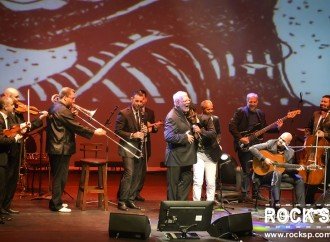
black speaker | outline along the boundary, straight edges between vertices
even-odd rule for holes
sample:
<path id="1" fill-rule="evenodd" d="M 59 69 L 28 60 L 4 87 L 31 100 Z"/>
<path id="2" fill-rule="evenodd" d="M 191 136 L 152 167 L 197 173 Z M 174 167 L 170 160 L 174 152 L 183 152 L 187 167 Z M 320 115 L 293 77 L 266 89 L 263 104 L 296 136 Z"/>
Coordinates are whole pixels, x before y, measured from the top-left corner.
<path id="1" fill-rule="evenodd" d="M 240 214 L 231 214 L 227 216 L 222 217 L 213 222 L 210 226 L 208 230 L 207 230 L 210 235 L 214 237 L 227 238 L 234 237 L 234 238 L 240 235 L 251 235 L 253 230 L 252 219 L 251 213 L 244 213 Z"/>
<path id="2" fill-rule="evenodd" d="M 149 238 L 151 232 L 151 228 L 149 219 L 147 216 L 143 215 L 132 214 L 114 213 L 110 213 L 109 222 L 109 236 L 111 237 L 118 238 L 122 237 L 126 238 L 145 239 Z"/>

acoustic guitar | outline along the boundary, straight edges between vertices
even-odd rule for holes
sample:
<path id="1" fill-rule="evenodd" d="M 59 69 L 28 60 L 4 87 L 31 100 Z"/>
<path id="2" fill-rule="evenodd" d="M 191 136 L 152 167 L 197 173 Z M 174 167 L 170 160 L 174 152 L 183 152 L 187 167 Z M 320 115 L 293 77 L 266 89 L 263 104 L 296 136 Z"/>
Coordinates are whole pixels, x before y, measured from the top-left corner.
<path id="1" fill-rule="evenodd" d="M 248 151 L 249 147 L 255 144 L 260 142 L 261 141 L 257 138 L 260 136 L 276 126 L 276 122 L 278 121 L 276 121 L 271 124 L 261 129 L 260 130 L 260 125 L 259 123 L 255 125 L 252 129 L 245 131 L 240 132 L 241 136 L 245 137 L 249 137 L 250 142 L 247 144 L 245 144 L 239 141 L 238 144 L 241 150 L 244 151 Z M 285 121 L 286 119 L 290 119 L 301 113 L 301 110 L 296 110 L 288 112 L 286 116 L 280 119 L 280 120 Z"/>
<path id="2" fill-rule="evenodd" d="M 260 150 L 260 153 L 266 158 L 268 158 L 273 161 L 273 164 L 269 165 L 266 164 L 266 162 L 258 160 L 255 156 L 253 162 L 253 169 L 256 174 L 263 176 L 270 172 L 275 170 L 281 174 L 285 171 L 286 168 L 294 169 L 298 169 L 303 165 L 286 163 L 284 156 L 280 154 L 274 154 L 266 150 Z M 302 166 L 307 170 L 314 170 L 321 169 L 323 168 L 315 164 L 312 164 L 307 166 Z"/>

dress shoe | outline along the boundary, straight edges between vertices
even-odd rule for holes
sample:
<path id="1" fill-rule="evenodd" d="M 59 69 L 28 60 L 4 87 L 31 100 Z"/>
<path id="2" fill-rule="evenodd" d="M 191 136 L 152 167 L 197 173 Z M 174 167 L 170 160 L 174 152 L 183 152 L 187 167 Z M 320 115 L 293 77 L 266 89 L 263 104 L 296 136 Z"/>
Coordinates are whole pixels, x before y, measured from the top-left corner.
<path id="1" fill-rule="evenodd" d="M 6 210 L 2 208 L 0 211 L 1 214 L 4 215 L 9 215 L 10 213 Z"/>
<path id="2" fill-rule="evenodd" d="M 128 211 L 128 209 L 125 203 L 121 202 L 119 202 L 117 207 L 119 210 Z"/>
<path id="3" fill-rule="evenodd" d="M 5 210 L 7 211 L 7 212 L 11 214 L 17 214 L 20 212 L 18 210 L 14 210 L 10 208 L 9 208 Z"/>
<path id="4" fill-rule="evenodd" d="M 62 207 L 63 207 L 67 208 L 68 206 L 68 204 L 64 203 L 62 203 Z"/>
<path id="5" fill-rule="evenodd" d="M 63 213 L 70 213 L 71 211 L 71 209 L 66 207 L 62 207 L 62 208 L 58 210 L 58 212 Z"/>
<path id="6" fill-rule="evenodd" d="M 126 203 L 126 205 L 128 208 L 135 209 L 140 209 L 138 210 L 142 209 L 133 203 L 135 202 L 130 201 Z"/>
<path id="7" fill-rule="evenodd" d="M 145 197 L 144 199 L 141 195 L 137 195 L 135 198 L 136 201 L 144 202 L 145 201 Z"/>

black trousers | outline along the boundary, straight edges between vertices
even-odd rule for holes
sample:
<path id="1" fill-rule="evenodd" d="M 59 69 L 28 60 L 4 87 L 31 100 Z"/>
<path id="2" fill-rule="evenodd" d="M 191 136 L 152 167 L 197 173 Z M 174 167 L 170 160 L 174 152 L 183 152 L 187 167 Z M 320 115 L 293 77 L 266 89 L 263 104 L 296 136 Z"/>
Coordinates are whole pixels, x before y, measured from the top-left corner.
<path id="1" fill-rule="evenodd" d="M 190 190 L 193 178 L 192 165 L 188 165 L 190 166 L 168 166 L 167 169 L 167 200 L 175 200 L 182 201 L 187 200 Z"/>
<path id="2" fill-rule="evenodd" d="M 239 149 L 237 152 L 240 164 L 241 164 L 243 174 L 242 179 L 242 185 L 241 190 L 242 188 L 242 193 L 244 193 L 244 195 L 248 193 L 250 188 L 250 183 L 252 176 L 252 165 L 253 155 L 248 151 L 244 152 Z"/>
<path id="3" fill-rule="evenodd" d="M 6 209 L 10 208 L 13 199 L 16 191 L 19 178 L 20 165 L 19 158 L 19 152 L 18 156 L 10 157 L 8 163 L 8 165 L 6 169 L 6 183 L 5 194 L 2 206 Z"/>
<path id="4" fill-rule="evenodd" d="M 55 155 L 51 154 L 53 155 L 49 155 L 49 159 L 51 168 L 51 172 L 53 180 L 52 181 L 52 198 L 49 203 L 49 208 L 53 211 L 57 211 L 62 208 L 62 195 L 64 191 L 67 180 L 71 155 Z"/>
<path id="5" fill-rule="evenodd" d="M 4 166 L 0 166 L 0 209 L 4 208 L 3 205 L 4 197 L 5 197 L 6 181 L 6 168 L 8 167 Z"/>
<path id="6" fill-rule="evenodd" d="M 122 157 L 124 165 L 124 171 L 122 175 L 119 188 L 118 195 L 119 202 L 123 202 L 134 201 L 134 200 L 137 195 L 139 185 L 142 177 L 143 167 L 143 162 L 145 162 L 141 159 L 125 157 Z"/>

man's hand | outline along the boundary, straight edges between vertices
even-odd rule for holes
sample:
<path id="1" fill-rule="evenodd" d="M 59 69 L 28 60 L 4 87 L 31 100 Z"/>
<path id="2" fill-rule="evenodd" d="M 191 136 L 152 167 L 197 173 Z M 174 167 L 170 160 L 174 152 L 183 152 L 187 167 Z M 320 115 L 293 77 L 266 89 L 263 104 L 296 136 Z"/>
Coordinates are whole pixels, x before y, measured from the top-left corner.
<path id="1" fill-rule="evenodd" d="M 20 134 L 16 134 L 14 138 L 15 138 L 15 142 L 18 142 L 24 137 Z"/>
<path id="2" fill-rule="evenodd" d="M 316 136 L 320 137 L 324 137 L 324 135 L 325 135 L 323 131 L 319 130 L 317 130 L 316 135 Z"/>
<path id="3" fill-rule="evenodd" d="M 240 143 L 241 142 L 244 144 L 249 144 L 250 140 L 249 141 L 249 137 L 243 137 L 240 139 Z"/>
<path id="4" fill-rule="evenodd" d="M 41 120 L 46 117 L 48 116 L 48 112 L 46 111 L 41 111 L 40 113 L 42 114 L 39 116 L 39 120 L 40 118 Z"/>
<path id="5" fill-rule="evenodd" d="M 199 126 L 197 125 L 192 125 L 193 131 L 195 133 L 201 133 L 201 130 Z"/>
<path id="6" fill-rule="evenodd" d="M 99 128 L 94 131 L 94 135 L 101 136 L 102 136 L 106 135 L 106 131 L 101 128 Z"/>
<path id="7" fill-rule="evenodd" d="M 272 165 L 273 163 L 273 161 L 268 158 L 265 158 L 264 162 L 268 165 Z"/>
<path id="8" fill-rule="evenodd" d="M 132 138 L 137 138 L 143 140 L 145 136 L 145 133 L 143 132 L 137 131 L 139 132 L 136 132 L 132 134 Z"/>
<path id="9" fill-rule="evenodd" d="M 190 132 L 186 132 L 187 137 L 188 139 L 188 141 L 191 145 L 194 141 L 194 136 L 190 134 L 188 133 Z"/>
<path id="10" fill-rule="evenodd" d="M 278 119 L 276 122 L 276 124 L 279 130 L 283 125 L 283 120 L 282 119 Z"/>

